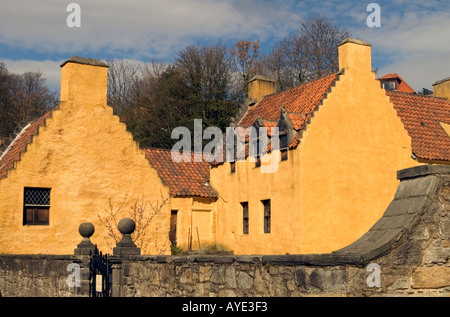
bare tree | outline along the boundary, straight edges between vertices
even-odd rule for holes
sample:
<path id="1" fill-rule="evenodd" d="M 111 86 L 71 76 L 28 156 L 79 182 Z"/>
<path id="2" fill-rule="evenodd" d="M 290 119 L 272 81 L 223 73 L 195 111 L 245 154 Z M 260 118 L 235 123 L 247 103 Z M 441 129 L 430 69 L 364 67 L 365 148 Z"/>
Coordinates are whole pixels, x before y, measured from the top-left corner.
<path id="1" fill-rule="evenodd" d="M 308 61 L 309 71 L 308 75 L 313 79 L 318 78 L 330 73 L 338 70 L 338 45 L 341 41 L 350 36 L 348 32 L 333 25 L 331 21 L 324 17 L 315 17 L 311 19 L 306 19 L 301 21 L 300 36 L 301 41 L 305 47 L 304 53 Z"/>
<path id="2" fill-rule="evenodd" d="M 45 83 L 46 81 L 41 72 L 27 72 L 21 75 L 10 73 L 4 64 L 0 62 L 0 136 L 6 137 L 13 132 L 17 126 L 36 117 L 40 116 L 55 106 L 57 102 L 56 93 L 50 92 Z"/>
<path id="3" fill-rule="evenodd" d="M 18 110 L 13 103 L 14 96 L 15 92 L 19 90 L 18 79 L 19 75 L 14 75 L 9 73 L 4 63 L 0 63 L 0 136 L 5 137 L 12 133 L 14 129 L 18 122 L 20 115 Z"/>
<path id="4" fill-rule="evenodd" d="M 169 198 L 163 198 L 154 202 L 150 201 L 146 202 L 142 196 L 140 202 L 137 198 L 129 213 L 130 218 L 134 220 L 136 224 L 135 230 L 133 234 L 137 245 L 144 253 L 147 249 L 148 245 L 148 241 L 151 240 L 151 237 L 147 237 L 147 233 L 146 229 L 151 223 L 154 217 L 161 212 L 165 205 L 167 205 L 169 201 Z M 163 253 L 165 249 L 158 248 L 159 242 L 157 239 L 153 239 L 155 247 L 155 249 L 159 251 L 159 253 Z M 156 231 L 160 230 L 160 226 L 155 228 Z"/>
<path id="5" fill-rule="evenodd" d="M 230 55 L 227 52 L 226 46 L 219 43 L 213 46 L 202 46 L 192 45 L 187 47 L 180 52 L 175 64 L 182 76 L 182 80 L 188 92 L 187 101 L 196 119 L 201 117 L 206 126 L 218 126 L 223 129 L 229 124 L 229 120 L 234 110 L 234 97 L 231 92 L 232 86 L 231 75 L 233 71 L 233 67 Z"/>
<path id="6" fill-rule="evenodd" d="M 131 88 L 130 106 L 120 116 L 141 146 L 145 147 L 171 148 L 176 141 L 171 138 L 171 131 L 178 126 L 183 126 L 193 130 L 194 119 L 202 119 L 204 127 L 214 126 L 225 129 L 238 109 L 238 100 L 240 96 L 236 94 L 235 83 L 232 77 L 234 70 L 230 55 L 225 45 L 219 43 L 211 46 L 190 45 L 180 51 L 174 62 L 167 64 L 155 63 L 149 63 L 141 65 L 139 77 Z"/>
<path id="7" fill-rule="evenodd" d="M 121 118 L 128 111 L 129 111 L 134 102 L 135 87 L 141 75 L 141 65 L 137 63 L 126 60 L 121 60 L 111 59 L 107 61 L 109 67 L 108 72 L 108 104 L 113 108 L 115 113 Z"/>
<path id="8" fill-rule="evenodd" d="M 280 41 L 266 58 L 264 64 L 266 73 L 270 76 L 277 80 L 279 89 L 284 90 L 316 79 L 338 70 L 338 43 L 351 35 L 345 30 L 333 25 L 331 21 L 324 17 L 314 17 L 305 19 L 299 21 L 299 30 Z"/>
<path id="9" fill-rule="evenodd" d="M 242 78 L 242 84 L 244 93 L 247 98 L 247 84 L 250 79 L 257 74 L 262 71 L 262 57 L 260 51 L 259 44 L 259 40 L 255 41 L 239 41 L 231 47 L 230 52 L 233 58 L 234 63 L 236 71 L 241 74 Z"/>
<path id="10" fill-rule="evenodd" d="M 294 87 L 305 82 L 308 63 L 304 52 L 304 48 L 302 45 L 302 41 L 298 36 L 290 35 L 278 43 L 269 54 L 265 58 L 264 63 L 265 71 L 267 75 L 277 81 L 278 90 L 281 91 Z"/>
<path id="11" fill-rule="evenodd" d="M 158 254 L 161 254 L 165 252 L 170 243 L 166 241 L 158 241 L 153 237 L 147 237 L 147 229 L 151 224 L 155 216 L 161 213 L 163 209 L 169 202 L 169 198 L 164 198 L 161 193 L 161 200 L 152 201 L 145 201 L 144 196 L 140 199 L 136 199 L 134 203 L 129 207 L 127 216 L 134 220 L 136 226 L 132 236 L 133 242 L 140 248 L 143 253 L 147 251 L 152 239 Z M 112 249 L 121 239 L 121 235 L 118 230 L 118 224 L 121 216 L 124 216 L 123 209 L 126 203 L 125 198 L 123 201 L 118 207 L 115 208 L 110 198 L 108 209 L 105 209 L 103 214 L 96 214 L 100 222 L 105 229 L 107 234 L 110 239 L 106 242 L 108 247 Z M 161 229 L 160 226 L 156 226 L 153 230 L 157 231 Z"/>
<path id="12" fill-rule="evenodd" d="M 22 98 L 21 102 L 24 107 L 34 112 L 38 115 L 43 113 L 48 110 L 56 104 L 56 97 L 55 92 L 51 93 L 45 83 L 46 79 L 42 77 L 42 72 L 27 72 L 23 74 L 22 73 L 20 82 L 21 92 L 20 97 Z"/>
<path id="13" fill-rule="evenodd" d="M 107 241 L 107 246 L 112 249 L 116 244 L 116 243 L 120 241 L 120 234 L 117 229 L 118 226 L 119 216 L 125 202 L 125 199 L 122 203 L 116 210 L 113 205 L 111 199 L 109 199 L 109 208 L 104 210 L 104 213 L 106 213 L 106 216 L 102 216 L 99 214 L 97 214 L 98 220 L 99 218 L 101 224 L 103 225 L 107 232 L 107 235 L 114 241 Z"/>

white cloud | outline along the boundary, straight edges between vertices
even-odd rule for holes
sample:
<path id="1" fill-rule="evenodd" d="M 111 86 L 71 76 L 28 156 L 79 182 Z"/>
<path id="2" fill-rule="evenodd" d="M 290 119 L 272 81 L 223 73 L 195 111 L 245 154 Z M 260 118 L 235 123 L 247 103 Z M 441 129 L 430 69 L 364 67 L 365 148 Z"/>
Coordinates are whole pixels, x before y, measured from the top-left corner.
<path id="1" fill-rule="evenodd" d="M 436 12 L 427 16 L 420 16 L 415 12 L 410 12 L 401 17 L 395 15 L 384 20 L 382 26 L 376 30 L 372 30 L 370 37 L 373 44 L 390 51 L 406 55 L 441 52 L 450 54 L 450 34 L 448 31 L 450 28 L 450 21 L 448 18 L 448 12 Z"/>
<path id="2" fill-rule="evenodd" d="M 448 19 L 449 5 L 445 4 L 446 8 L 439 5 L 434 1 L 429 2 L 434 5 L 433 10 L 425 10 L 423 5 L 419 7 L 417 2 L 404 2 L 404 10 L 394 10 L 388 7 L 382 9 L 381 28 L 373 28 L 365 27 L 353 30 L 358 37 L 372 44 L 372 51 L 374 62 L 374 67 L 380 67 L 378 75 L 383 75 L 396 72 L 417 91 L 426 88 L 431 89 L 434 82 L 450 76 L 450 29 L 450 20 Z"/>
<path id="3" fill-rule="evenodd" d="M 94 1 L 82 0 L 76 1 L 81 6 L 81 28 L 69 28 L 66 24 L 66 18 L 70 13 L 65 11 L 68 3 L 47 0 L 17 0 L 0 9 L 0 43 L 13 47 L 17 47 L 44 52 L 59 52 L 66 53 L 87 50 L 94 52 L 101 52 L 106 50 L 110 53 L 130 52 L 138 56 L 163 56 L 177 48 L 181 48 L 196 39 L 222 39 L 255 37 L 262 39 L 274 36 L 284 36 L 297 20 L 297 16 L 281 1 L 257 0 L 235 1 L 215 0 L 162 0 L 142 1 L 134 0 L 122 1 L 100 0 Z"/>
<path id="4" fill-rule="evenodd" d="M 51 56 L 55 58 L 68 58 L 73 55 L 97 58 L 115 57 L 142 60 L 171 58 L 176 53 L 192 42 L 208 43 L 260 39 L 263 44 L 272 40 L 277 41 L 298 28 L 298 18 L 320 14 L 332 19 L 337 26 L 346 28 L 356 37 L 371 43 L 375 64 L 383 72 L 397 72 L 417 90 L 431 85 L 436 80 L 450 76 L 450 22 L 448 15 L 450 4 L 447 0 L 405 0 L 392 2 L 378 1 L 381 6 L 382 28 L 370 28 L 364 23 L 368 13 L 366 9 L 368 2 L 332 0 L 323 1 L 301 0 L 155 0 L 148 1 L 138 0 L 121 1 L 117 0 L 73 0 L 81 5 L 81 28 L 68 28 L 66 24 L 66 5 L 72 1 L 34 0 L 16 0 L 9 2 L 3 1 L 0 5 L 0 44 L 12 50 L 29 51 L 28 55 Z M 0 54 L 0 58 L 9 58 L 7 65 L 11 71 L 18 72 L 40 68 L 51 87 L 59 87 L 59 61 L 31 61 L 23 60 L 13 61 L 14 57 Z"/>

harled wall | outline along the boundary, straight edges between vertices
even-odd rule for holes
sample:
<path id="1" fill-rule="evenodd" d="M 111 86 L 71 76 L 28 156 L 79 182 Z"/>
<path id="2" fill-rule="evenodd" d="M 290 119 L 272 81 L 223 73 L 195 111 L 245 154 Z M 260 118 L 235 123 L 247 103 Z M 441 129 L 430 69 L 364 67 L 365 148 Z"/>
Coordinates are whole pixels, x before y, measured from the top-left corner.
<path id="1" fill-rule="evenodd" d="M 217 242 L 226 246 L 237 254 L 253 254 L 263 252 L 267 254 L 305 253 L 325 253 L 335 251 L 351 243 L 367 231 L 382 216 L 398 186 L 396 171 L 419 164 L 411 158 L 411 140 L 395 110 L 371 69 L 371 46 L 357 42 L 345 43 L 339 47 L 339 61 L 342 72 L 303 130 L 300 143 L 295 149 L 289 151 L 289 160 L 280 161 L 277 172 L 264 174 L 248 160 L 236 163 L 236 173 L 230 173 L 230 163 L 225 163 L 211 169 L 211 185 L 218 191 L 217 212 Z M 263 233 L 263 209 L 261 200 L 271 199 L 271 233 Z M 242 234 L 242 202 L 249 202 L 249 234 Z"/>
<path id="2" fill-rule="evenodd" d="M 277 297 L 304 296 L 450 296 L 450 166 L 424 166 L 399 171 L 398 176 L 401 181 L 394 198 L 381 219 L 362 237 L 350 245 L 336 252 L 324 254 L 221 256 L 207 255 L 185 256 L 146 256 L 110 257 L 113 263 L 112 296 L 156 296 L 160 297 L 187 296 L 273 296 Z M 84 269 L 89 261 L 76 256 L 22 255 L 0 255 L 0 291 L 3 296 L 88 296 L 88 272 Z M 68 276 L 67 265 L 74 262 L 82 265 L 82 283 L 80 288 L 69 288 L 65 282 Z"/>
<path id="3" fill-rule="evenodd" d="M 129 216 L 136 201 L 145 201 L 146 214 L 143 221 L 153 212 L 148 201 L 155 205 L 169 197 L 169 188 L 163 185 L 157 174 L 132 136 L 106 103 L 107 68 L 76 63 L 66 63 L 62 69 L 61 92 L 61 102 L 58 109 L 53 110 L 51 115 L 16 163 L 13 169 L 9 170 L 6 178 L 0 179 L 0 254 L 71 254 L 79 239 L 78 227 L 81 222 L 93 222 L 97 231 L 93 241 L 105 252 L 110 252 L 110 245 L 114 246 L 114 240 L 108 236 L 106 227 L 99 220 L 112 220 L 108 212 L 117 212 L 116 220 Z M 23 225 L 23 205 L 24 187 L 38 187 L 51 188 L 51 196 L 49 225 Z M 147 242 L 149 254 L 170 254 L 170 245 L 168 239 L 170 212 L 169 204 L 166 204 L 154 218 L 148 227 L 146 236 L 152 240 Z"/>

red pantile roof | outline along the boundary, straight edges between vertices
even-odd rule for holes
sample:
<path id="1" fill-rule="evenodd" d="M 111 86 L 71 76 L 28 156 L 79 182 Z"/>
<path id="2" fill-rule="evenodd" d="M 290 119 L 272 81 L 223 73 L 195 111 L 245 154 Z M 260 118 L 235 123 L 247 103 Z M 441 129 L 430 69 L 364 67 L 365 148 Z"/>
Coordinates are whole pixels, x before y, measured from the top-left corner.
<path id="1" fill-rule="evenodd" d="M 450 138 L 439 123 L 450 124 L 450 103 L 447 99 L 395 91 L 385 91 L 412 140 L 412 152 L 419 158 L 429 160 L 450 161 Z M 337 78 L 338 74 L 333 74 L 287 91 L 267 96 L 249 110 L 238 125 L 245 127 L 251 126 L 256 118 L 260 118 L 263 125 L 268 128 L 276 126 L 279 117 L 283 105 L 292 124 L 295 130 L 299 133 L 304 127 L 312 113 L 316 110 Z M 161 149 L 146 149 L 145 154 L 150 163 L 157 171 L 160 178 L 169 188 L 171 195 L 183 197 L 190 196 L 216 198 L 217 194 L 209 184 L 210 164 L 201 158 L 200 162 L 195 162 L 195 158 L 201 154 L 191 154 L 190 161 L 177 163 L 172 159 L 171 150 Z M 50 112 L 29 124 L 18 134 L 16 138 L 0 156 L 0 178 L 7 176 L 7 172 L 20 158 L 21 153 L 26 150 L 28 144 L 32 142 L 33 136 L 37 135 L 39 127 L 44 125 L 51 113 Z M 298 133 L 288 147 L 295 148 L 300 142 L 300 134 Z M 239 153 L 238 157 L 242 159 L 241 155 L 248 156 L 248 143 L 245 149 L 245 153 Z M 221 164 L 216 160 L 212 165 Z"/>
<path id="2" fill-rule="evenodd" d="M 289 113 L 288 116 L 290 120 L 293 125 L 293 128 L 296 130 L 301 130 L 306 122 L 307 120 L 307 115 L 303 114 Z"/>
<path id="3" fill-rule="evenodd" d="M 14 168 L 15 162 L 19 161 L 22 152 L 26 151 L 27 145 L 32 142 L 33 137 L 37 135 L 39 127 L 45 125 L 45 120 L 50 116 L 50 112 L 36 120 L 32 122 L 22 129 L 22 130 L 0 156 L 0 178 L 3 178 L 7 176 L 7 170 Z"/>
<path id="4" fill-rule="evenodd" d="M 267 135 L 270 136 L 271 136 L 272 129 L 270 128 L 273 128 L 277 126 L 277 122 L 275 121 L 263 120 L 262 125 L 263 123 L 263 127 L 267 128 Z"/>
<path id="5" fill-rule="evenodd" d="M 419 158 L 429 160 L 441 160 L 450 161 L 450 138 L 440 124 L 440 122 L 450 124 L 450 103 L 447 99 L 421 95 L 391 91 L 386 91 L 404 126 L 411 138 L 411 143 L 413 154 Z"/>
<path id="6" fill-rule="evenodd" d="M 281 107 L 284 106 L 286 111 L 289 113 L 301 116 L 306 120 L 317 107 L 325 96 L 329 89 L 337 78 L 338 74 L 334 73 L 316 80 L 293 88 L 286 91 L 266 96 L 258 103 L 250 108 L 239 123 L 239 126 L 247 127 L 252 125 L 255 119 L 259 117 L 264 120 L 276 121 L 279 119 Z M 301 129 L 304 123 L 298 122 L 297 128 Z"/>
<path id="7" fill-rule="evenodd" d="M 145 152 L 146 157 L 157 171 L 164 183 L 168 185 L 170 189 L 170 193 L 176 196 L 186 196 L 217 197 L 216 193 L 209 185 L 205 185 L 209 180 L 209 163 L 203 160 L 200 162 L 194 162 L 194 156 L 198 154 L 192 154 L 192 162 L 183 162 L 177 163 L 172 160 L 171 155 L 171 150 L 153 149 L 146 149 Z M 27 125 L 16 137 L 6 150 L 0 156 L 0 178 L 6 177 L 8 170 L 14 168 L 15 162 L 19 161 L 22 152 L 26 151 L 27 145 L 31 143 L 34 136 L 37 135 L 39 127 L 45 125 L 45 119 L 50 116 L 50 112 Z"/>
<path id="8" fill-rule="evenodd" d="M 192 153 L 189 158 L 188 156 L 189 162 L 175 162 L 172 158 L 171 154 L 172 150 L 164 149 L 146 149 L 145 154 L 150 163 L 157 171 L 159 176 L 168 187 L 171 195 L 176 196 L 193 196 L 209 198 L 216 198 L 217 194 L 209 184 L 210 164 L 204 160 L 201 153 Z M 195 162 L 195 157 L 202 161 L 199 162 Z"/>
<path id="9" fill-rule="evenodd" d="M 262 125 L 267 128 L 268 136 L 272 136 L 270 127 L 276 127 L 281 114 L 281 107 L 284 107 L 295 131 L 300 132 L 304 127 L 309 118 L 329 92 L 331 87 L 338 78 L 337 72 L 308 83 L 293 88 L 286 91 L 269 95 L 264 97 L 256 104 L 249 109 L 239 123 L 238 126 L 243 127 L 251 127 L 257 118 L 261 119 Z M 290 149 L 297 147 L 300 142 L 300 136 L 298 133 L 293 139 L 289 145 Z M 249 155 L 249 146 L 245 146 L 245 153 L 237 153 L 237 158 L 242 160 Z M 213 166 L 222 164 L 221 161 L 216 160 L 212 162 Z M 267 151 L 270 152 L 271 148 L 271 144 L 269 141 Z M 223 158 L 225 158 L 225 146 L 224 151 Z M 248 142 L 248 134 L 246 139 Z"/>
<path id="10" fill-rule="evenodd" d="M 389 79 L 394 78 L 399 80 L 398 91 L 386 91 L 393 105 L 412 139 L 412 149 L 414 154 L 420 159 L 445 161 L 450 160 L 450 138 L 439 123 L 450 124 L 450 103 L 447 99 L 415 94 L 413 90 L 397 73 L 385 75 L 381 79 Z M 337 78 L 338 74 L 332 74 L 311 82 L 294 88 L 287 91 L 266 96 L 257 104 L 249 109 L 238 125 L 246 127 L 251 125 L 259 117 L 265 127 L 272 126 L 279 118 L 281 107 L 284 106 L 288 116 L 296 131 L 301 131 L 314 111 L 321 102 Z M 296 146 L 301 142 L 298 134 L 291 144 L 290 149 Z"/>
<path id="11" fill-rule="evenodd" d="M 414 89 L 413 89 L 396 73 L 392 73 L 394 74 L 388 74 L 380 78 L 377 79 L 381 81 L 385 80 L 394 79 L 397 81 L 397 88 L 396 90 L 400 92 L 411 93 L 415 93 Z"/>

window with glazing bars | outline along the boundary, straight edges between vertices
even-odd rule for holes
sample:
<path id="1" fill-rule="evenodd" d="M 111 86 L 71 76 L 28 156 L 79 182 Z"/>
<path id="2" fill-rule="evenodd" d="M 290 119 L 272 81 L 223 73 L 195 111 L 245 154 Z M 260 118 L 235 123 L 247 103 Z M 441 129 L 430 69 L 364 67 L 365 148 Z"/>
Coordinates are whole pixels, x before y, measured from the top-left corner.
<path id="1" fill-rule="evenodd" d="M 262 201 L 264 212 L 264 233 L 270 233 L 271 231 L 271 203 L 269 198 L 268 200 L 264 200 Z"/>
<path id="2" fill-rule="evenodd" d="M 230 173 L 235 173 L 236 169 L 236 164 L 233 160 L 233 162 L 230 162 Z"/>
<path id="3" fill-rule="evenodd" d="M 254 154 L 255 164 L 255 168 L 257 168 L 261 166 L 261 156 L 263 153 L 261 147 L 261 140 L 259 136 L 259 131 L 257 135 L 257 137 L 252 142 L 254 143 L 252 144 L 255 153 L 252 154 Z"/>
<path id="4" fill-rule="evenodd" d="M 249 232 L 249 215 L 248 202 L 241 202 L 243 218 L 243 234 L 248 234 Z"/>
<path id="5" fill-rule="evenodd" d="M 177 224 L 178 210 L 171 210 L 170 227 L 169 235 L 169 239 L 172 245 L 176 246 L 177 242 L 177 237 L 176 239 L 177 233 Z"/>
<path id="6" fill-rule="evenodd" d="M 288 135 L 286 134 L 281 134 L 280 137 L 280 147 L 281 157 L 281 161 L 284 161 L 288 159 Z"/>
<path id="7" fill-rule="evenodd" d="M 50 194 L 51 189 L 47 188 L 33 188 L 26 187 L 24 190 L 24 210 L 23 225 L 49 225 Z"/>

